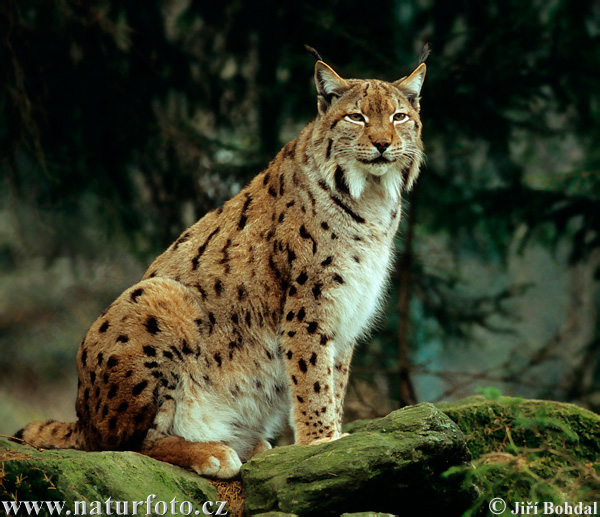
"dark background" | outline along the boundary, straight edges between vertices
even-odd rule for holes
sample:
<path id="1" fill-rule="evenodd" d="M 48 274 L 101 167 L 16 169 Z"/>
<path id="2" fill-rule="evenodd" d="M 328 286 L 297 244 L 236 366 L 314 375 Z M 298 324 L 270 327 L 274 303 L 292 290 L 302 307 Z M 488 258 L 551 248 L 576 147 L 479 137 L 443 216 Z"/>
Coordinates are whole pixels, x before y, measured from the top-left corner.
<path id="1" fill-rule="evenodd" d="M 32 418 L 72 418 L 75 389 L 75 352 L 88 326 L 121 291 L 138 280 L 149 263 L 190 224 L 240 190 L 316 113 L 312 59 L 303 49 L 308 42 L 343 76 L 396 80 L 413 70 L 425 42 L 432 46 L 421 104 L 427 160 L 416 189 L 407 200 L 389 299 L 378 330 L 357 349 L 348 399 L 348 417 L 374 416 L 415 401 L 450 399 L 482 391 L 571 401 L 600 410 L 599 336 L 600 210 L 600 2 L 498 0 L 449 2 L 440 0 L 264 2 L 123 1 L 5 0 L 0 8 L 0 432 L 10 433 Z"/>

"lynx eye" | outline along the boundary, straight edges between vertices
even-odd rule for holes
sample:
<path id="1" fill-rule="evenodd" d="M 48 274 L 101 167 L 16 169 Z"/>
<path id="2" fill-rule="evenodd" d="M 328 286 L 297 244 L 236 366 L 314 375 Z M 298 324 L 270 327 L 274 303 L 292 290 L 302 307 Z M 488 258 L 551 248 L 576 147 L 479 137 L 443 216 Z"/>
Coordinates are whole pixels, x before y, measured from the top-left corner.
<path id="1" fill-rule="evenodd" d="M 346 119 L 352 122 L 359 123 L 363 123 L 365 122 L 365 118 L 362 114 L 358 113 L 350 113 L 345 116 Z"/>
<path id="2" fill-rule="evenodd" d="M 409 117 L 408 116 L 406 113 L 398 112 L 393 115 L 392 118 L 395 123 L 402 123 L 407 121 Z"/>

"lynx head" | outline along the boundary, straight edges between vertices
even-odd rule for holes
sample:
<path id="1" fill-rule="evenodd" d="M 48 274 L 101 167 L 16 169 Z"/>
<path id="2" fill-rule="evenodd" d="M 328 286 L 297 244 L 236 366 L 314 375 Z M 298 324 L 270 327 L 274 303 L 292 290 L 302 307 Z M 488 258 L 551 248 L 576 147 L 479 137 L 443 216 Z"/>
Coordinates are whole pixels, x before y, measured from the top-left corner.
<path id="1" fill-rule="evenodd" d="M 358 199 L 370 181 L 382 184 L 386 193 L 397 196 L 402 189 L 407 190 L 411 188 L 418 175 L 423 156 L 419 110 L 419 94 L 424 80 L 426 68 L 423 62 L 410 75 L 392 83 L 376 80 L 345 80 L 324 62 L 318 61 L 315 68 L 315 79 L 318 95 L 318 115 L 315 125 L 315 138 L 314 143 L 318 150 L 326 180 L 333 187 L 339 183 L 341 173 L 349 194 Z"/>

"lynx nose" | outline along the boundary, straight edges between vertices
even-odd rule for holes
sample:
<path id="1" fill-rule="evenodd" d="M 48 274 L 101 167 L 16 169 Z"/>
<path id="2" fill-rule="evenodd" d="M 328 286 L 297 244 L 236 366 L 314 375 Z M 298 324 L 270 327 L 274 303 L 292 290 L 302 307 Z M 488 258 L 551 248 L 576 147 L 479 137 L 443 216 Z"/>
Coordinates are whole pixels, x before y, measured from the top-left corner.
<path id="1" fill-rule="evenodd" d="M 373 145 L 377 148 L 381 155 L 382 154 L 383 154 L 390 145 L 391 143 L 390 139 L 385 138 L 381 138 L 374 141 L 372 141 Z"/>

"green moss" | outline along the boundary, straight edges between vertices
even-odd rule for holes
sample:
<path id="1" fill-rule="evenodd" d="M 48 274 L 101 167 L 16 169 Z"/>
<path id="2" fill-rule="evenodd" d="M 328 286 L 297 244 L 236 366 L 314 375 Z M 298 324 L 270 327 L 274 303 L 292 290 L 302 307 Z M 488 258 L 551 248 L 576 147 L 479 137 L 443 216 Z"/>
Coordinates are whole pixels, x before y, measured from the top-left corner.
<path id="1" fill-rule="evenodd" d="M 492 398 L 474 397 L 453 403 L 421 404 L 393 412 L 381 419 L 354 423 L 348 430 L 351 435 L 337 441 L 318 445 L 278 447 L 252 459 L 242 469 L 247 511 L 254 513 L 276 510 L 299 514 L 331 515 L 368 510 L 401 514 L 462 515 L 474 515 L 486 511 L 487 501 L 497 497 L 505 498 L 511 510 L 516 502 L 592 502 L 600 499 L 600 416 L 572 405 L 554 402 L 503 397 L 496 393 L 488 393 Z M 209 481 L 182 469 L 130 452 L 86 453 L 72 450 L 42 451 L 0 440 L 0 500 L 39 501 L 66 501 L 69 508 L 76 501 L 144 501 L 152 493 L 158 501 L 192 501 L 198 509 L 202 502 L 218 500 L 217 491 Z"/>
<path id="2" fill-rule="evenodd" d="M 481 496 L 469 515 L 473 515 L 494 497 L 501 497 L 509 503 L 509 507 L 518 501 L 549 502 L 591 502 L 600 499 L 600 477 L 596 474 L 600 468 L 600 416 L 571 404 L 547 401 L 495 396 L 491 398 L 476 396 L 453 403 L 441 403 L 436 406 L 449 416 L 463 431 L 474 460 L 475 470 L 452 469 L 451 474 L 460 471 L 481 488 Z"/>
<path id="3" fill-rule="evenodd" d="M 71 450 L 45 450 L 41 451 L 0 439 L 0 500 L 39 501 L 66 501 L 67 508 L 72 507 L 75 501 L 104 501 L 110 497 L 114 501 L 145 501 L 150 494 L 154 494 L 157 501 L 169 502 L 175 498 L 180 502 L 189 501 L 196 505 L 208 500 L 214 501 L 218 498 L 216 490 L 209 481 L 184 470 L 132 452 L 110 452 L 88 453 Z"/>
<path id="4" fill-rule="evenodd" d="M 246 490 L 246 511 L 254 513 L 276 510 L 301 514 L 330 515 L 367 510 L 400 514 L 411 508 L 416 508 L 436 514 L 442 511 L 451 512 L 468 507 L 474 496 L 470 486 L 461 487 L 462 479 L 444 479 L 440 476 L 451 465 L 468 464 L 470 458 L 460 429 L 446 416 L 430 404 L 421 404 L 390 413 L 386 418 L 366 422 L 353 428 L 351 435 L 340 440 L 319 445 L 280 447 L 254 458 L 242 468 L 242 477 Z"/>
<path id="5" fill-rule="evenodd" d="M 544 445 L 561 450 L 568 446 L 570 456 L 585 461 L 594 461 L 600 448 L 600 416 L 571 404 L 539 400 L 526 400 L 518 398 L 502 397 L 497 400 L 492 400 L 479 396 L 475 396 L 453 403 L 440 403 L 435 405 L 457 423 L 465 435 L 470 450 L 475 458 L 489 452 L 498 451 L 498 444 L 511 445 L 511 440 L 517 446 L 534 448 Z"/>

